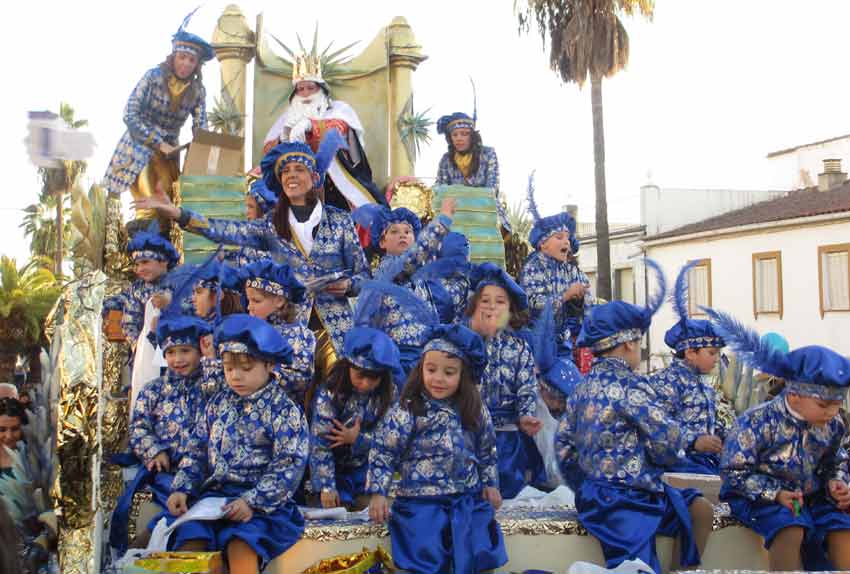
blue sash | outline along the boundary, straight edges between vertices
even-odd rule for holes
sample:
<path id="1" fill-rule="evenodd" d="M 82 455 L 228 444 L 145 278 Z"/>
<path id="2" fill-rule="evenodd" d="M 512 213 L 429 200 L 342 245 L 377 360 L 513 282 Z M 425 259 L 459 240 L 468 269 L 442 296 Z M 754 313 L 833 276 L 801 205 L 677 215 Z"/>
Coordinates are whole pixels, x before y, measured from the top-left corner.
<path id="1" fill-rule="evenodd" d="M 720 458 L 715 454 L 710 453 L 692 452 L 688 453 L 685 460 L 681 460 L 667 469 L 671 472 L 693 473 L 719 476 Z"/>
<path id="2" fill-rule="evenodd" d="M 153 495 L 155 502 L 163 508 L 167 507 L 166 502 L 171 492 L 171 484 L 175 474 L 159 472 L 152 472 L 141 465 L 135 476 L 125 487 L 124 491 L 118 499 L 110 520 L 109 541 L 110 546 L 120 555 L 124 554 L 128 547 L 128 533 L 129 515 L 135 493 L 145 487 L 149 489 Z M 136 456 L 130 453 L 112 456 L 112 462 L 121 466 L 128 467 L 141 463 Z"/>

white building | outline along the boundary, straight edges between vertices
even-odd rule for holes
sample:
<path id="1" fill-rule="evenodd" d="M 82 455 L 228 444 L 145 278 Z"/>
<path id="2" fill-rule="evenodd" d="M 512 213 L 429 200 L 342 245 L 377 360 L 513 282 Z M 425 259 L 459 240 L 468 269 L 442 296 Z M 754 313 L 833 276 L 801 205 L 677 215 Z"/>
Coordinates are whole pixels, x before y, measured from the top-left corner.
<path id="1" fill-rule="evenodd" d="M 824 345 L 850 356 L 850 239 L 850 184 L 838 166 L 833 165 L 832 174 L 821 188 L 802 190 L 661 233 L 648 235 L 643 242 L 646 255 L 660 263 L 672 282 L 681 267 L 692 260 L 700 262 L 691 274 L 690 303 L 694 316 L 699 316 L 699 305 L 725 310 L 762 333 L 776 331 L 785 336 L 792 348 L 810 344 Z M 675 316 L 671 306 L 665 305 L 654 318 L 649 337 L 652 354 L 663 350 L 663 334 L 674 322 Z M 837 187 L 827 185 L 830 181 L 842 181 Z"/>
<path id="2" fill-rule="evenodd" d="M 845 166 L 850 164 L 850 134 L 798 146 L 769 153 L 767 157 L 770 171 L 770 183 L 772 188 L 786 190 L 803 189 L 818 185 L 819 176 L 823 171 L 823 160 L 830 159 L 841 160 Z"/>

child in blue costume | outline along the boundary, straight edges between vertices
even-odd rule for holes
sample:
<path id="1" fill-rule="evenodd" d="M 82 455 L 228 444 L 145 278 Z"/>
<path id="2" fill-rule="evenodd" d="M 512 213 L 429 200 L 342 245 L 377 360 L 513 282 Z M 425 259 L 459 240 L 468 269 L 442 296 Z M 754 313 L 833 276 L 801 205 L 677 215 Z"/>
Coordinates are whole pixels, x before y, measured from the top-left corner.
<path id="1" fill-rule="evenodd" d="M 590 372 L 569 399 L 556 435 L 555 448 L 563 477 L 575 493 L 578 516 L 581 523 L 601 544 L 607 567 L 612 568 L 627 560 L 640 559 L 660 574 L 662 569 L 655 548 L 655 536 L 677 536 L 674 548 L 674 567 L 696 566 L 712 528 L 713 508 L 695 489 L 675 489 L 660 480 L 665 468 L 684 457 L 685 439 L 677 422 L 670 417 L 648 380 L 634 371 L 640 364 L 640 340 L 649 327 L 652 316 L 663 303 L 665 288 L 663 273 L 649 260 L 658 277 L 661 291 L 644 309 L 619 300 L 595 307 L 585 320 L 578 338 L 581 345 L 591 348 L 596 358 Z"/>
<path id="2" fill-rule="evenodd" d="M 373 439 L 366 489 L 373 494 L 369 510 L 371 519 L 382 522 L 388 518 L 393 560 L 401 570 L 419 574 L 442 572 L 469 574 L 490 570 L 506 563 L 507 557 L 501 531 L 494 517 L 494 509 L 501 505 L 498 483 L 496 441 L 491 419 L 479 396 L 476 383 L 486 360 L 483 342 L 477 334 L 460 325 L 438 325 L 429 332 L 423 355 L 410 377 L 399 402 L 391 408 Z M 391 513 L 387 499 L 395 471 L 400 474 Z"/>
<path id="3" fill-rule="evenodd" d="M 429 263 L 415 273 L 413 279 L 417 291 L 430 301 L 436 310 L 441 323 L 448 324 L 462 321 L 467 308 L 468 300 L 470 263 L 469 264 L 470 251 L 469 242 L 465 235 L 457 232 L 449 232 L 443 239 L 436 260 Z"/>
<path id="4" fill-rule="evenodd" d="M 545 307 L 543 313 L 535 324 L 531 336 L 533 352 L 538 373 L 539 392 L 552 417 L 556 419 L 560 418 L 566 407 L 566 402 L 583 378 L 576 364 L 570 359 L 559 356 L 558 345 L 555 335 L 555 326 L 554 315 L 551 304 Z"/>
<path id="5" fill-rule="evenodd" d="M 311 427 L 312 436 L 310 466 L 314 492 L 320 493 L 321 505 L 326 508 L 344 506 L 359 510 L 368 505 L 368 499 L 364 502 L 369 451 L 377 428 L 390 407 L 397 399 L 395 378 L 403 377 L 399 361 L 399 352 L 394 342 L 383 332 L 367 327 L 356 327 L 346 334 L 343 356 L 334 366 L 328 379 L 320 384 L 313 400 Z"/>
<path id="6" fill-rule="evenodd" d="M 677 420 L 685 437 L 687 459 L 668 467 L 669 471 L 719 475 L 719 457 L 727 430 L 718 414 L 716 390 L 701 378 L 713 371 L 720 357 L 720 350 L 726 344 L 708 320 L 689 319 L 687 298 L 688 284 L 687 277 L 694 264 L 689 264 L 681 269 L 676 281 L 673 300 L 679 321 L 665 333 L 665 342 L 674 352 L 674 358 L 670 366 L 652 375 L 649 380 L 665 404 L 667 412 Z"/>
<path id="7" fill-rule="evenodd" d="M 240 274 L 244 279 L 244 287 L 247 297 L 249 314 L 269 322 L 284 338 L 293 351 L 291 364 L 279 367 L 287 393 L 294 402 L 303 408 L 307 390 L 313 380 L 316 339 L 314 334 L 303 321 L 298 319 L 299 305 L 303 305 L 306 299 L 304 288 L 287 264 L 276 264 L 268 259 L 255 262 L 240 270 Z"/>
<path id="8" fill-rule="evenodd" d="M 270 190 L 262 179 L 256 179 L 250 183 L 245 199 L 246 219 L 250 221 L 258 220 L 263 218 L 276 207 L 278 200 L 278 194 Z M 242 246 L 237 250 L 227 251 L 222 258 L 225 262 L 236 267 L 242 267 L 261 259 L 269 258 L 270 254 L 266 251 L 259 250 L 251 247 Z"/>
<path id="9" fill-rule="evenodd" d="M 191 432 L 204 405 L 204 398 L 201 388 L 202 380 L 200 340 L 213 331 L 207 323 L 195 317 L 174 316 L 161 319 L 157 328 L 157 344 L 163 351 L 168 368 L 165 375 L 147 383 L 139 394 L 134 405 L 129 430 L 129 443 L 132 453 L 142 465 L 117 503 L 110 530 L 110 543 L 120 555 L 127 548 L 127 523 L 133 494 L 145 486 L 153 494 L 155 502 L 164 508 L 171 491 L 171 483 L 178 466 L 188 450 Z"/>
<path id="10" fill-rule="evenodd" d="M 447 199 L 442 203 L 440 214 L 420 232 L 421 225 L 417 216 L 406 208 L 391 209 L 381 206 L 367 206 L 373 212 L 369 226 L 371 244 L 377 247 L 384 253 L 375 274 L 376 279 L 386 287 L 387 291 L 380 291 L 380 286 L 370 282 L 370 287 L 378 289 L 381 293 L 381 300 L 370 320 L 369 325 L 385 332 L 398 346 L 401 356 L 401 364 L 406 374 L 415 365 L 421 353 L 428 324 L 422 322 L 405 302 L 408 297 L 415 297 L 430 305 L 427 296 L 413 280 L 414 274 L 438 254 L 443 239 L 449 232 L 455 207 L 454 199 Z"/>
<path id="11" fill-rule="evenodd" d="M 280 194 L 277 207 L 262 219 L 249 221 L 215 219 L 177 208 L 160 190 L 151 198 L 134 202 L 138 208 L 154 208 L 163 216 L 177 220 L 185 230 L 202 235 L 215 242 L 247 246 L 266 251 L 277 261 L 287 263 L 302 284 L 317 282 L 316 292 L 310 294 L 311 312 L 307 323 L 317 336 L 316 363 L 321 372 L 326 374 L 342 348 L 344 335 L 352 326 L 352 310 L 347 297 L 357 297 L 361 282 L 369 278 L 370 271 L 351 218 L 347 212 L 321 203 L 318 193 L 327 167 L 343 141 L 336 130 L 329 130 L 325 136 L 316 155 L 303 143 L 283 143 L 274 147 L 262 160 L 263 180 L 269 189 Z"/>
<path id="12" fill-rule="evenodd" d="M 575 235 L 576 223 L 572 216 L 565 212 L 545 217 L 540 216 L 534 198 L 533 174 L 529 177 L 528 196 L 529 209 L 534 221 L 529 237 L 529 241 L 534 250 L 525 261 L 518 281 L 528 296 L 532 324 L 539 319 L 547 303 L 552 303 L 555 320 L 555 331 L 559 355 L 572 360 L 573 339 L 579 332 L 583 318 L 594 302 L 588 278 L 571 259 L 580 246 Z"/>
<path id="13" fill-rule="evenodd" d="M 226 497 L 229 501 L 224 508 L 225 517 L 214 521 L 190 521 L 178 527 L 169 544 L 170 548 L 185 550 L 219 550 L 225 552 L 231 574 L 258 573 L 272 560 L 297 542 L 303 532 L 304 521 L 292 497 L 304 474 L 309 453 L 309 432 L 303 413 L 273 379 L 274 365 L 291 359 L 291 349 L 277 331 L 265 321 L 245 315 L 231 315 L 224 320 L 215 332 L 215 343 L 223 362 L 226 386 L 211 398 L 197 424 L 190 447 L 172 484 L 172 493 L 168 500 L 169 521 L 185 513 L 196 499 L 210 497 Z"/>
<path id="14" fill-rule="evenodd" d="M 841 447 L 847 428 L 838 410 L 845 400 L 850 378 L 850 360 L 826 348 L 817 346 L 804 347 L 788 352 L 780 351 L 724 313 L 708 309 L 712 322 L 738 356 L 763 372 L 786 380 L 784 392 L 772 400 L 752 408 L 739 417 L 724 443 L 720 469 L 722 480 L 721 499 L 729 503 L 735 517 L 762 537 L 769 552 L 771 570 L 850 570 L 850 499 L 848 453 Z"/>
<path id="15" fill-rule="evenodd" d="M 517 331 L 522 328 L 527 315 L 527 298 L 522 290 L 505 271 L 493 263 L 485 263 L 472 268 L 470 276 L 471 295 L 466 314 L 469 327 L 484 339 L 487 362 L 479 382 L 479 391 L 483 402 L 488 409 L 496 432 L 500 491 L 503 498 L 513 498 L 529 483 L 542 484 L 545 478 L 542 459 L 532 437 L 541 429 L 542 422 L 536 418 L 538 387 L 533 354 L 530 344 Z"/>

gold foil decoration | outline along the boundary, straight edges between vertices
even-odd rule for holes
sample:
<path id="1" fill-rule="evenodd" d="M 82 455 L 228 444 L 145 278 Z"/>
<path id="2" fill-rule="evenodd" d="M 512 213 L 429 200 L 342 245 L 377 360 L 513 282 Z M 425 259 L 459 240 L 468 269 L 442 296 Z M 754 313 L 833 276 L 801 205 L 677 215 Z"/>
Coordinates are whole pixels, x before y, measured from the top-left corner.
<path id="1" fill-rule="evenodd" d="M 329 541 L 352 540 L 372 538 L 384 538 L 390 536 L 386 524 L 381 523 L 354 521 L 348 522 L 316 523 L 311 523 L 309 520 L 302 538 L 324 542 Z"/>
<path id="2" fill-rule="evenodd" d="M 380 565 L 392 572 L 392 561 L 388 552 L 381 547 L 374 551 L 364 547 L 362 551 L 355 554 L 338 556 L 333 558 L 322 560 L 313 566 L 304 571 L 302 574 L 363 574 L 373 569 L 376 565 Z"/>
<path id="3" fill-rule="evenodd" d="M 156 574 L 167 573 L 196 574 L 223 574 L 224 568 L 221 552 L 158 552 L 134 561 L 133 565 L 139 574 L 146 573 Z"/>
<path id="4" fill-rule="evenodd" d="M 390 207 L 394 209 L 402 207 L 409 209 L 421 219 L 429 220 L 433 218 L 434 214 L 432 207 L 432 199 L 433 193 L 432 189 L 416 179 L 403 182 L 397 181 L 394 184 L 392 197 L 390 201 Z"/>

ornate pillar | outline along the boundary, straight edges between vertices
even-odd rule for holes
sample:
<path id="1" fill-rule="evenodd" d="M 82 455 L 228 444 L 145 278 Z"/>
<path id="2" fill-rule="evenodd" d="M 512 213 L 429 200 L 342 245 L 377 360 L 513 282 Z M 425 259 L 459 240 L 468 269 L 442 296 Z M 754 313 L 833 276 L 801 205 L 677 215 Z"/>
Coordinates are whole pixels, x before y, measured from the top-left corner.
<path id="1" fill-rule="evenodd" d="M 414 174 L 413 164 L 406 151 L 398 129 L 398 121 L 409 99 L 413 97 L 412 76 L 418 65 L 428 57 L 422 53 L 411 28 L 404 17 L 394 17 L 387 29 L 389 52 L 389 90 L 390 140 L 388 145 L 390 172 L 390 180 L 398 176 Z"/>
<path id="2" fill-rule="evenodd" d="M 221 68 L 221 92 L 220 96 L 225 103 L 232 103 L 236 110 L 245 117 L 246 111 L 246 94 L 247 64 L 255 55 L 255 36 L 238 6 L 230 3 L 226 8 L 218 20 L 212 36 L 212 45 Z M 244 134 L 244 120 L 243 129 L 239 135 Z"/>

